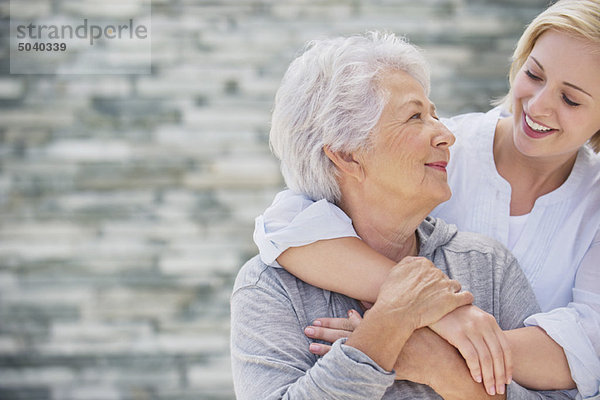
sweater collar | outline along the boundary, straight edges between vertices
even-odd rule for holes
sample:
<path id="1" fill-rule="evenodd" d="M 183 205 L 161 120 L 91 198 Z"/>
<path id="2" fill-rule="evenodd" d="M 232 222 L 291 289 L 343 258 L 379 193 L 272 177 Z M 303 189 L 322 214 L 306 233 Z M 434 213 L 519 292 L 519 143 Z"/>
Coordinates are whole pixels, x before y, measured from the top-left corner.
<path id="1" fill-rule="evenodd" d="M 457 228 L 455 225 L 449 224 L 440 219 L 429 216 L 418 226 L 417 232 L 420 244 L 419 256 L 431 259 L 435 250 L 449 242 L 457 234 Z"/>

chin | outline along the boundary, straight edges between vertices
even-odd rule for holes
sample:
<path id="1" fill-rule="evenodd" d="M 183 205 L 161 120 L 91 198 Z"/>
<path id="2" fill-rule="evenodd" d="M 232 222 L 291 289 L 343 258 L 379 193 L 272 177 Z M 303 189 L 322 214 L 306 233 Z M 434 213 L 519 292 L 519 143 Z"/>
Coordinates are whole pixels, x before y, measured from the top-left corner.
<path id="1" fill-rule="evenodd" d="M 442 201 L 442 202 L 446 201 L 450 199 L 452 194 L 451 190 L 448 184 L 446 183 L 444 192 L 443 197 L 444 197 Z"/>
<path id="2" fill-rule="evenodd" d="M 449 193 L 448 195 L 443 197 L 438 203 L 439 204 L 436 204 L 434 208 L 441 204 L 442 203 L 446 202 L 446 201 L 450 200 L 451 196 Z"/>
<path id="3" fill-rule="evenodd" d="M 527 157 L 537 157 L 545 155 L 544 148 L 537 143 L 527 137 L 523 132 L 519 132 L 518 136 L 514 138 L 514 145 L 518 152 Z"/>
<path id="4" fill-rule="evenodd" d="M 438 206 L 442 203 L 448 201 L 451 197 L 451 192 L 449 188 L 447 190 L 435 196 L 435 200 L 432 200 L 432 210 Z"/>

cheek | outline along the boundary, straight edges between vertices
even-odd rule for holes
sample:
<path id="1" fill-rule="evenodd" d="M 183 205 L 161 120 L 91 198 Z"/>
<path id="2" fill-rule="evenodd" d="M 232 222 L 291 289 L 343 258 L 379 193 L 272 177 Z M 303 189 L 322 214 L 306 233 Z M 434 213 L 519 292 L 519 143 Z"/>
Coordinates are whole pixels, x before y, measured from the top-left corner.
<path id="1" fill-rule="evenodd" d="M 585 142 L 600 130 L 600 108 L 588 113 L 582 113 L 577 110 L 573 110 L 569 109 L 564 112 L 560 121 L 561 126 L 568 135 L 570 137 L 577 138 L 581 141 Z"/>
<path id="2" fill-rule="evenodd" d="M 598 108 L 594 113 L 594 114 L 596 117 L 594 122 L 592 123 L 591 128 L 591 135 L 590 137 L 600 133 L 600 107 L 598 107 Z"/>
<path id="3" fill-rule="evenodd" d="M 513 96 L 513 100 L 518 100 L 532 93 L 532 85 L 528 80 L 523 77 L 523 73 L 521 71 L 513 82 L 512 89 Z"/>

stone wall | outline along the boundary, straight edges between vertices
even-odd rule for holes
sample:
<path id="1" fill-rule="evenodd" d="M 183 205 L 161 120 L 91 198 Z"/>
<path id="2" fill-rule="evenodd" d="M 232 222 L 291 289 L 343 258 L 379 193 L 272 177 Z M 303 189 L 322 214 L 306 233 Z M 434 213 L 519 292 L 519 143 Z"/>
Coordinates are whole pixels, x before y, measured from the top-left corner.
<path id="1" fill-rule="evenodd" d="M 305 41 L 315 38 L 381 29 L 404 34 L 424 49 L 433 66 L 432 96 L 442 116 L 465 111 L 487 110 L 490 99 L 505 94 L 509 55 L 525 24 L 546 5 L 547 0 L 288 0 L 152 0 L 152 73 L 148 75 L 10 75 L 8 45 L 9 1 L 0 1 L 0 282 L 0 400 L 234 399 L 228 353 L 229 325 L 228 302 L 235 273 L 256 251 L 251 239 L 253 220 L 283 186 L 277 163 L 268 149 L 269 116 L 274 93 L 289 62 Z M 67 15 L 76 2 L 79 11 L 91 17 L 101 8 L 94 0 L 13 0 L 13 5 L 31 14 Z"/>

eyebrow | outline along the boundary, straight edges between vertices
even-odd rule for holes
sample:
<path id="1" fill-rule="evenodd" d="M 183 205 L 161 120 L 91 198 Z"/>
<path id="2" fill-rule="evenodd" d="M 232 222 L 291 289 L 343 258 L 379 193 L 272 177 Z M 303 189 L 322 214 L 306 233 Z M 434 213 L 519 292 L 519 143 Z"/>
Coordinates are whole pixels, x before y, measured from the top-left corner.
<path id="1" fill-rule="evenodd" d="M 417 99 L 413 99 L 409 100 L 400 105 L 401 108 L 411 104 L 413 104 L 419 107 L 423 107 L 425 106 L 423 102 L 421 100 Z M 436 107 L 434 103 L 430 102 L 429 101 L 429 105 L 432 112 L 433 110 L 433 113 L 436 113 Z"/>
<path id="2" fill-rule="evenodd" d="M 564 85 L 571 87 L 593 98 L 593 96 L 586 91 L 579 87 L 571 83 L 567 82 L 563 82 Z M 544 69 L 542 65 L 535 57 L 531 56 L 531 58 L 538 66 L 543 72 L 544 70 Z"/>

